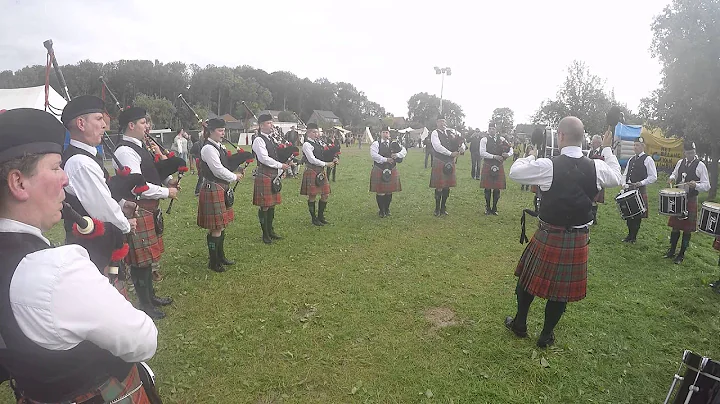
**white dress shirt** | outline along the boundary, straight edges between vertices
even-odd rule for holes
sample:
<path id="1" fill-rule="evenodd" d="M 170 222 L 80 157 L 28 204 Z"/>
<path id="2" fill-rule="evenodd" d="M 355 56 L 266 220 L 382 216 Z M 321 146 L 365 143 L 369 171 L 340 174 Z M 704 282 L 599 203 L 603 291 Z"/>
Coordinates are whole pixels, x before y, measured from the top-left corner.
<path id="1" fill-rule="evenodd" d="M 269 167 L 278 169 L 282 169 L 282 163 L 269 157 L 265 142 L 261 136 L 256 136 L 252 144 L 252 149 L 256 156 L 259 163 Z M 270 136 L 268 135 L 262 134 L 265 136 Z"/>
<path id="2" fill-rule="evenodd" d="M 218 148 L 224 152 L 226 151 L 222 146 L 213 140 L 208 138 L 208 141 L 213 145 L 204 145 L 201 150 L 201 159 L 208 165 L 214 176 L 222 180 L 229 182 L 235 181 L 237 177 L 234 173 L 221 164 Z"/>
<path id="3" fill-rule="evenodd" d="M 327 163 L 316 158 L 314 154 L 314 147 L 312 143 L 308 141 L 302 144 L 302 150 L 303 154 L 310 164 L 315 166 L 326 167 Z"/>
<path id="4" fill-rule="evenodd" d="M 65 192 L 77 197 L 83 207 L 90 216 L 104 222 L 112 223 L 125 234 L 129 233 L 131 229 L 129 222 L 122 212 L 120 205 L 112 197 L 102 170 L 94 160 L 84 154 L 76 154 L 68 159 L 64 166 L 64 170 L 68 177 L 68 184 L 65 188 Z M 84 143 L 71 139 L 69 144 L 96 156 L 97 149 Z"/>
<path id="5" fill-rule="evenodd" d="M 696 174 L 700 179 L 700 181 L 696 183 L 695 189 L 699 192 L 705 192 L 710 190 L 709 174 L 706 165 L 700 160 L 696 169 Z M 681 165 L 685 159 L 681 159 L 676 165 L 669 179 L 674 182 L 677 180 L 679 173 L 679 169 Z M 683 181 L 682 179 L 677 181 Z"/>
<path id="6" fill-rule="evenodd" d="M 175 146 L 179 153 L 187 154 L 188 150 L 187 145 L 188 147 L 188 142 L 186 138 L 182 136 L 176 136 L 174 140 Z"/>
<path id="7" fill-rule="evenodd" d="M 647 170 L 647 177 L 640 182 L 640 186 L 646 186 L 656 182 L 657 180 L 657 171 L 656 166 L 652 157 L 648 158 L 644 158 L 644 164 Z M 626 165 L 625 169 L 623 173 L 623 183 L 627 182 L 629 168 L 631 159 L 640 158 L 647 156 L 644 152 L 639 155 L 635 155 L 629 159 Z"/>
<path id="8" fill-rule="evenodd" d="M 452 152 L 443 146 L 440 141 L 438 133 L 436 128 L 431 134 L 431 143 L 435 151 L 446 156 L 450 156 Z M 461 151 L 465 151 L 465 143 L 461 142 L 460 148 Z"/>
<path id="9" fill-rule="evenodd" d="M 374 162 L 381 164 L 387 162 L 388 158 L 384 157 L 379 154 L 379 149 L 380 141 L 376 140 L 371 144 L 370 149 L 370 155 Z M 407 151 L 403 145 L 400 152 L 396 153 L 397 158 L 403 158 L 407 155 Z M 389 146 L 389 140 L 387 141 L 383 141 Z"/>
<path id="10" fill-rule="evenodd" d="M 510 178 L 524 185 L 537 185 L 543 191 L 547 191 L 551 188 L 553 177 L 553 167 L 552 160 L 548 158 L 541 158 L 537 159 L 531 155 L 524 158 L 520 158 L 515 161 L 511 167 L 509 175 Z M 609 147 L 604 147 L 602 153 L 604 160 L 596 159 L 592 159 L 595 165 L 597 181 L 597 189 L 609 188 L 618 186 L 622 184 L 621 168 L 617 159 L 613 154 Z M 562 148 L 561 153 L 562 154 L 572 158 L 578 158 L 584 156 L 580 147 L 576 146 L 569 146 Z"/>
<path id="11" fill-rule="evenodd" d="M 87 251 L 78 245 L 67 245 L 61 247 L 44 249 L 27 255 L 20 262 L 10 283 L 9 296 L 13 314 L 22 332 L 33 342 L 46 349 L 58 351 L 71 349 L 84 341 L 89 341 L 127 362 L 136 362 L 148 360 L 154 355 L 157 347 L 157 330 L 152 320 L 143 312 L 134 308 L 108 281 L 90 260 Z M 9 219 L 0 219 L 0 232 L 33 234 L 49 244 L 37 228 Z"/>
<path id="12" fill-rule="evenodd" d="M 130 168 L 131 173 L 142 173 L 141 168 L 141 156 L 130 147 L 126 146 L 120 146 L 115 150 L 115 155 L 121 164 Z M 147 184 L 149 189 L 141 194 L 141 199 L 164 199 L 169 197 L 169 189 L 155 184 L 148 183 Z M 139 140 L 125 135 L 123 135 L 123 140 L 133 143 L 140 147 L 144 147 L 143 143 Z M 113 160 L 113 167 L 118 169 L 117 165 Z M 169 179 L 165 179 L 166 182 Z"/>
<path id="13" fill-rule="evenodd" d="M 481 158 L 488 159 L 494 159 L 494 155 L 487 152 L 487 137 L 483 137 L 480 141 L 479 146 L 479 154 Z M 511 146 L 508 152 L 508 155 L 513 155 L 513 150 Z M 500 141 L 501 142 L 505 141 L 505 137 L 499 137 Z"/>

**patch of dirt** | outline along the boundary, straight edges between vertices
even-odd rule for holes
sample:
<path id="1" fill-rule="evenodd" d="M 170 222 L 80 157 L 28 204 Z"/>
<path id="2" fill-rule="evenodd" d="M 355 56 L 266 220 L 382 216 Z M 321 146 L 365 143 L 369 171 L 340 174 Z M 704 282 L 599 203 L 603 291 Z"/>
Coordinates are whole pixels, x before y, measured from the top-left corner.
<path id="1" fill-rule="evenodd" d="M 459 321 L 457 320 L 455 312 L 451 309 L 446 307 L 434 307 L 425 311 L 424 316 L 427 321 L 431 323 L 433 329 L 439 329 L 454 326 L 459 324 Z"/>

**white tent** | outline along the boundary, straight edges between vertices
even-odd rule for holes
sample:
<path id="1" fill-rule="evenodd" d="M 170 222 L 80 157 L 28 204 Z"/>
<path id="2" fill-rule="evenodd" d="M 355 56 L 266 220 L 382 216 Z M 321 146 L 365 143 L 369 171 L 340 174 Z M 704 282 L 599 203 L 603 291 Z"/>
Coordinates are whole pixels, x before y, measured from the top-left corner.
<path id="1" fill-rule="evenodd" d="M 45 95 L 44 86 L 12 89 L 0 89 L 0 110 L 4 109 L 8 110 L 18 108 L 32 108 L 41 110 L 45 110 Z M 57 111 L 61 111 L 68 102 L 50 86 L 49 91 L 49 104 Z M 58 120 L 61 117 L 57 116 Z"/>
<path id="2" fill-rule="evenodd" d="M 369 127 L 366 127 L 364 134 L 362 138 L 363 143 L 367 143 L 368 144 L 373 142 L 374 140 L 371 134 Z"/>

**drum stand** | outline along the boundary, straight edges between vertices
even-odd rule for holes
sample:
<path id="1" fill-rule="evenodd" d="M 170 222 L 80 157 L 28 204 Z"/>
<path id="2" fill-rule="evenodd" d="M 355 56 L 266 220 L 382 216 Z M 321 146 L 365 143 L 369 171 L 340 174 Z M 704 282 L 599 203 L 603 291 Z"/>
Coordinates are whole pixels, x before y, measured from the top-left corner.
<path id="1" fill-rule="evenodd" d="M 670 397 L 672 394 L 678 381 L 684 381 L 684 377 L 679 375 L 680 371 L 685 364 L 686 368 L 696 372 L 695 380 L 693 382 L 689 387 L 689 391 L 687 396 L 683 404 L 689 404 L 692 398 L 693 394 L 699 391 L 699 389 L 696 384 L 702 372 L 702 370 L 705 366 L 707 364 L 708 358 L 703 357 L 701 364 L 700 369 L 696 369 L 686 364 L 685 361 L 690 350 L 685 350 L 683 356 L 683 360 L 674 376 L 673 381 L 666 397 L 664 404 L 668 404 L 670 401 Z"/>

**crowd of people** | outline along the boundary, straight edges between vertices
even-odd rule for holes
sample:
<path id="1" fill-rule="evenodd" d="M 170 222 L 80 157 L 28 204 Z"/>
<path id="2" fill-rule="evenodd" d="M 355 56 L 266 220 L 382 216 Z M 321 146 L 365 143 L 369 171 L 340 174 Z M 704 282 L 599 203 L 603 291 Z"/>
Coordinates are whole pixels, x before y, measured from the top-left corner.
<path id="1" fill-rule="evenodd" d="M 156 296 L 152 274 L 164 251 L 161 200 L 177 198 L 185 162 L 197 158 L 198 184 L 197 226 L 207 230 L 208 268 L 219 273 L 235 263 L 225 255 L 226 229 L 234 221 L 234 184 L 246 177 L 244 168 L 254 161 L 252 204 L 257 207 L 263 243 L 270 244 L 283 240 L 274 227 L 277 204 L 281 204 L 282 176 L 296 175 L 299 162 L 305 165 L 298 193 L 306 197 L 311 226 L 329 226 L 326 210 L 331 193 L 330 174 L 338 164 L 342 138 L 331 132 L 324 137 L 316 124 L 308 124 L 304 139 L 277 130 L 270 115 L 260 115 L 250 151 L 231 153 L 224 147 L 226 123 L 218 117 L 203 122 L 202 138 L 194 141 L 182 130 L 172 143 L 183 164 L 167 172 L 167 166 L 179 159 L 146 139 L 151 120 L 144 108 L 128 107 L 117 117 L 122 137 L 111 153 L 116 176 L 109 175 L 97 150 L 108 126 L 103 100 L 93 96 L 81 96 L 67 103 L 60 122 L 52 115 L 35 109 L 16 109 L 0 114 L 0 234 L 5 270 L 0 272 L 0 333 L 0 380 L 10 380 L 19 403 L 160 403 L 151 369 L 144 363 L 156 353 L 158 332 L 153 322 L 166 316 L 159 308 L 173 303 L 171 298 Z M 485 137 L 471 137 L 469 143 L 440 116 L 426 143 L 426 162 L 430 158 L 429 186 L 434 198 L 434 214 L 439 220 L 447 215 L 451 187 L 455 187 L 458 158 L 471 150 L 471 175 L 484 190 L 485 215 L 499 215 L 499 202 L 507 177 L 536 191 L 538 227 L 515 268 L 517 306 L 515 314 L 506 318 L 503 325 L 519 338 L 528 338 L 527 315 L 535 297 L 546 299 L 544 325 L 535 344 L 543 349 L 555 343 L 555 329 L 569 303 L 586 297 L 589 229 L 597 220 L 597 203 L 604 203 L 604 189 L 620 186 L 638 191 L 647 206 L 647 187 L 658 179 L 653 160 L 645 154 L 642 138 L 635 142 L 635 153 L 623 172 L 611 149 L 614 124 L 610 121 L 604 137 L 594 137 L 589 155 L 583 154 L 584 125 L 577 117 L 562 118 L 557 129 L 560 155 L 550 158 L 539 157 L 537 148 L 526 146 L 523 155 L 491 124 Z M 681 264 L 697 222 L 697 195 L 709 189 L 707 169 L 697 158 L 694 145 L 686 142 L 685 155 L 670 177 L 671 184 L 679 179 L 688 186 L 688 216 L 669 219 L 671 245 L 665 256 Z M 393 195 L 402 191 L 398 164 L 408 155 L 405 145 L 391 137 L 390 128 L 382 126 L 378 138 L 370 144 L 369 191 L 375 194 L 380 219 L 390 217 Z M 67 245 L 54 248 L 42 234 L 64 219 Z M 643 214 L 627 219 L 628 236 L 622 241 L 636 243 Z M 126 269 L 136 290 L 137 308 L 131 304 L 124 282 Z M 514 161 L 506 177 L 504 162 L 512 157 Z M 70 131 L 70 144 L 63 150 L 65 131 Z M 682 233 L 680 252 L 675 252 Z M 713 244 L 720 251 L 720 239 Z"/>

